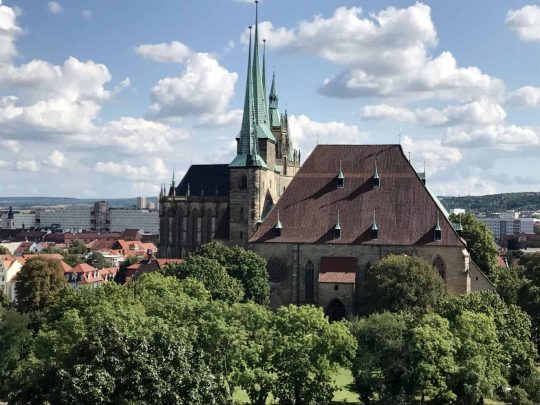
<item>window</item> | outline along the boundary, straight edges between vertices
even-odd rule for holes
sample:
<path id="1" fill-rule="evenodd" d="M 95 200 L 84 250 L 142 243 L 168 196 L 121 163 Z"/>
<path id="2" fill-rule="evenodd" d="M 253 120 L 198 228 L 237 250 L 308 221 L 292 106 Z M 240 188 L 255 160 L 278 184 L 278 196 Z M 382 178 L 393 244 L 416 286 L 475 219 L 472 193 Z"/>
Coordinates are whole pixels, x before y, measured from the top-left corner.
<path id="1" fill-rule="evenodd" d="M 337 291 L 339 290 L 339 285 L 336 284 L 334 287 L 334 290 Z"/>
<path id="2" fill-rule="evenodd" d="M 243 239 L 243 233 L 244 232 L 240 231 L 240 239 Z"/>
<path id="3" fill-rule="evenodd" d="M 285 262 L 280 259 L 276 257 L 273 257 L 268 260 L 267 265 L 267 269 L 269 276 L 270 282 L 275 283 L 279 283 L 287 279 L 288 272 L 287 271 L 287 266 Z"/>
<path id="4" fill-rule="evenodd" d="M 240 208 L 240 215 L 243 215 L 244 211 L 243 208 Z"/>
<path id="5" fill-rule="evenodd" d="M 371 265 L 369 262 L 365 265 L 364 272 L 364 281 L 367 281 L 370 271 Z"/>
<path id="6" fill-rule="evenodd" d="M 433 266 L 437 271 L 440 277 L 444 280 L 446 279 L 446 275 L 445 266 L 444 262 L 440 256 L 438 256 L 433 263 Z"/>
<path id="7" fill-rule="evenodd" d="M 338 177 L 337 180 L 337 188 L 344 188 L 344 178 L 342 178 Z"/>
<path id="8" fill-rule="evenodd" d="M 244 190 L 245 189 L 247 189 L 247 176 L 244 175 L 241 179 L 241 186 L 240 188 Z"/>
<path id="9" fill-rule="evenodd" d="M 373 188 L 380 188 L 380 178 L 378 177 L 373 177 Z"/>
<path id="10" fill-rule="evenodd" d="M 305 301 L 308 303 L 314 303 L 314 264 L 310 259 L 306 264 L 305 269 Z"/>

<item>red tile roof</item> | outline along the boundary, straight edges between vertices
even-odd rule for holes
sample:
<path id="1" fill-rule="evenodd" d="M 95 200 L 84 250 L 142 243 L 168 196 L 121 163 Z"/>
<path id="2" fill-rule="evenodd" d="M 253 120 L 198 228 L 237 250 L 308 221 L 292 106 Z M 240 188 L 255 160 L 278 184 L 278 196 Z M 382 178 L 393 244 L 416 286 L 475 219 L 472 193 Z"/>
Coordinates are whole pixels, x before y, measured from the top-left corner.
<path id="1" fill-rule="evenodd" d="M 83 273 L 96 271 L 97 269 L 92 266 L 87 264 L 88 263 L 82 263 L 72 268 L 70 272 L 74 272 L 78 273 L 82 272 Z"/>
<path id="2" fill-rule="evenodd" d="M 323 272 L 325 273 L 319 273 L 318 283 L 332 283 L 351 284 L 355 284 L 356 278 L 356 272 Z"/>
<path id="3" fill-rule="evenodd" d="M 61 254 L 57 253 L 51 253 L 43 254 L 39 253 L 37 254 L 27 254 L 23 255 L 23 258 L 27 260 L 30 259 L 34 258 L 38 258 L 54 260 L 63 260 L 64 258 Z"/>
<path id="4" fill-rule="evenodd" d="M 290 243 L 360 244 L 385 245 L 438 245 L 463 247 L 464 243 L 456 233 L 404 154 L 400 145 L 318 145 L 296 175 L 283 195 L 249 242 Z M 379 231 L 378 240 L 371 240 L 371 229 L 374 210 Z M 439 215 L 442 232 L 442 241 L 434 241 L 433 232 Z M 341 238 L 333 239 L 333 229 L 336 224 L 338 209 L 340 213 Z M 340 160 L 345 179 L 344 188 L 337 188 L 336 178 L 339 171 Z M 380 178 L 380 188 L 374 189 L 372 185 L 372 177 L 375 171 L 375 160 Z M 283 228 L 278 238 L 274 233 L 278 209 Z"/>

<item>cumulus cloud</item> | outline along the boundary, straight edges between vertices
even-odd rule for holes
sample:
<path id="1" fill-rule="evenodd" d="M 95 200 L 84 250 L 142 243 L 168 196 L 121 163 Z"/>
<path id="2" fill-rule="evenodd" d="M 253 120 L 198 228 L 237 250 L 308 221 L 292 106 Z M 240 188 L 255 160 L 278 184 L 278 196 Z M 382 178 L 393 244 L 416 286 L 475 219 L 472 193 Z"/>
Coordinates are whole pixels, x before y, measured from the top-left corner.
<path id="1" fill-rule="evenodd" d="M 303 153 L 310 153 L 313 148 L 319 143 L 324 144 L 357 144 L 366 140 L 368 134 L 362 133 L 356 125 L 349 125 L 342 122 L 333 121 L 329 122 L 321 122 L 315 121 L 305 115 L 289 116 L 289 124 L 292 137 L 296 147 L 300 147 Z"/>
<path id="2" fill-rule="evenodd" d="M 38 165 L 36 161 L 32 159 L 28 159 L 30 160 L 19 160 L 15 162 L 15 164 L 14 168 L 16 171 L 29 172 L 37 172 L 38 170 Z"/>
<path id="3" fill-rule="evenodd" d="M 149 166 L 143 166 L 139 164 L 133 165 L 125 161 L 120 163 L 112 161 L 106 162 L 99 161 L 95 164 L 94 169 L 96 172 L 135 181 L 144 182 L 154 182 L 167 179 L 169 174 L 168 170 L 162 159 L 156 158 L 151 161 Z"/>
<path id="4" fill-rule="evenodd" d="M 470 130 L 458 128 L 451 128 L 447 133 L 444 142 L 445 145 L 464 147 L 482 147 L 493 146 L 501 149 L 512 150 L 520 146 L 534 145 L 538 145 L 540 141 L 539 135 L 533 129 L 514 125 L 490 125 L 486 127 L 476 128 Z"/>
<path id="5" fill-rule="evenodd" d="M 516 10 L 509 10 L 506 17 L 506 25 L 517 34 L 520 39 L 524 41 L 533 41 L 540 42 L 540 7 L 536 5 L 528 5 Z"/>
<path id="6" fill-rule="evenodd" d="M 207 53 L 198 53 L 187 59 L 184 72 L 178 77 L 167 77 L 161 80 L 152 88 L 151 97 L 153 102 L 149 110 L 150 116 L 161 118 L 185 116 L 203 114 L 217 114 L 225 112 L 229 102 L 234 94 L 234 88 L 238 75 L 222 67 L 217 60 Z"/>
<path id="7" fill-rule="evenodd" d="M 493 181 L 486 180 L 486 178 L 473 175 L 468 176 L 460 176 L 453 179 L 442 181 L 438 180 L 437 182 L 430 186 L 437 195 L 442 196 L 485 195 L 497 193 L 497 188 Z"/>
<path id="8" fill-rule="evenodd" d="M 293 30 L 288 29 L 281 27 L 277 28 L 269 21 L 263 21 L 258 24 L 260 38 L 265 39 L 268 47 L 274 49 L 285 47 L 293 43 L 295 39 L 295 34 Z M 249 41 L 249 28 L 246 28 L 242 33 L 239 41 L 245 45 L 248 45 Z"/>
<path id="9" fill-rule="evenodd" d="M 507 103 L 511 105 L 519 107 L 528 106 L 540 106 L 540 87 L 524 86 L 510 93 L 507 97 Z"/>
<path id="10" fill-rule="evenodd" d="M 0 142 L 0 150 L 3 149 L 13 153 L 19 153 L 20 151 L 20 143 L 16 140 L 3 140 L 1 141 Z"/>
<path id="11" fill-rule="evenodd" d="M 59 14 L 63 12 L 64 11 L 62 5 L 59 3 L 55 1 L 51 1 L 47 3 L 47 10 L 53 14 Z"/>
<path id="12" fill-rule="evenodd" d="M 173 41 L 169 43 L 149 44 L 143 44 L 134 48 L 135 52 L 144 58 L 159 62 L 166 63 L 174 62 L 175 63 L 181 63 L 187 60 L 192 54 L 192 52 L 188 46 L 178 41 Z"/>
<path id="13" fill-rule="evenodd" d="M 233 110 L 218 114 L 205 114 L 200 117 L 198 121 L 199 126 L 204 127 L 216 127 L 233 126 L 240 127 L 241 123 L 243 111 L 244 110 L 238 109 Z"/>
<path id="14" fill-rule="evenodd" d="M 337 97 L 395 97 L 415 99 L 473 99 L 480 96 L 501 97 L 504 91 L 504 82 L 483 73 L 477 67 L 460 67 L 452 54 L 446 51 L 433 58 L 429 52 L 438 42 L 436 30 L 432 21 L 430 6 L 420 3 L 401 9 L 390 7 L 365 17 L 359 7 L 340 7 L 328 18 L 317 16 L 311 21 L 302 21 L 293 29 L 275 28 L 267 21 L 260 24 L 262 35 L 268 39 L 268 46 L 318 56 L 346 68 L 336 76 L 326 79 L 320 90 L 322 94 Z M 244 43 L 247 37 L 244 30 L 241 38 Z"/>
<path id="15" fill-rule="evenodd" d="M 425 162 L 426 170 L 431 174 L 458 163 L 462 160 L 462 154 L 458 148 L 445 145 L 440 140 L 434 139 L 426 139 L 414 140 L 407 136 L 402 136 L 402 146 L 405 152 L 410 152 L 415 161 L 420 161 Z"/>
<path id="16" fill-rule="evenodd" d="M 42 161 L 42 164 L 47 167 L 55 169 L 59 169 L 63 167 L 64 167 L 65 159 L 64 154 L 57 150 L 54 150 L 46 159 Z"/>
<path id="17" fill-rule="evenodd" d="M 0 62 L 4 63 L 9 62 L 12 58 L 18 54 L 15 44 L 16 37 L 20 35 L 23 31 L 17 24 L 16 20 L 18 15 L 15 10 L 16 9 L 3 5 L 0 0 Z"/>

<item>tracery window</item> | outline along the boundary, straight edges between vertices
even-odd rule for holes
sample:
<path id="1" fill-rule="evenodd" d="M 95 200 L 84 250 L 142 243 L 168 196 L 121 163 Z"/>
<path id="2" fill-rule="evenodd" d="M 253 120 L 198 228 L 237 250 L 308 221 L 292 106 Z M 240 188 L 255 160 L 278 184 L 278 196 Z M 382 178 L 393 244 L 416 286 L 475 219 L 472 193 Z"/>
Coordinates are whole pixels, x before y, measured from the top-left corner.
<path id="1" fill-rule="evenodd" d="M 306 264 L 305 269 L 305 301 L 308 303 L 314 303 L 314 264 L 310 259 Z"/>
<path id="2" fill-rule="evenodd" d="M 445 266 L 444 262 L 441 257 L 438 256 L 433 263 L 433 266 L 437 271 L 440 277 L 444 280 L 446 280 L 446 273 Z"/>

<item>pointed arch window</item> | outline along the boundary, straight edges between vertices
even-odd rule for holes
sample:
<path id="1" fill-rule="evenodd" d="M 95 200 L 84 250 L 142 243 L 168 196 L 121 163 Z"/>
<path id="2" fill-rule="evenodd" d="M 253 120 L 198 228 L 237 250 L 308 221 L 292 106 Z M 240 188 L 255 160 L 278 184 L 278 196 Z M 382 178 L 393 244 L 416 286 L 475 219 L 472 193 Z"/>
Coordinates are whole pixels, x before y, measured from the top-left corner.
<path id="1" fill-rule="evenodd" d="M 247 185 L 248 181 L 247 180 L 247 176 L 243 175 L 245 176 L 242 176 L 241 180 L 241 184 L 240 188 L 243 190 L 247 189 Z"/>
<path id="2" fill-rule="evenodd" d="M 310 259 L 306 264 L 305 269 L 305 299 L 306 303 L 314 303 L 314 264 Z"/>
<path id="3" fill-rule="evenodd" d="M 437 271 L 440 277 L 444 280 L 446 280 L 446 273 L 445 264 L 443 260 L 439 255 L 434 261 L 433 264 L 433 266 Z"/>

